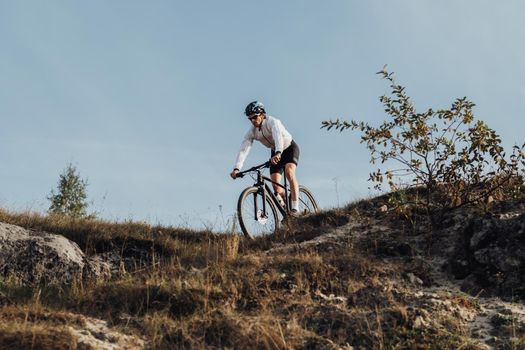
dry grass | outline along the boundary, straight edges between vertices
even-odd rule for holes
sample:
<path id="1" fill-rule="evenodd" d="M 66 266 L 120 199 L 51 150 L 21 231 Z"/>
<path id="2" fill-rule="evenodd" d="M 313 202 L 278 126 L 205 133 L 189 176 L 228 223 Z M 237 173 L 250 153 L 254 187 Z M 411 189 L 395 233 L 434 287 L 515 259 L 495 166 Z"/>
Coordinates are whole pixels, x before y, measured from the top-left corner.
<path id="1" fill-rule="evenodd" d="M 52 311 L 46 310 L 38 304 L 34 303 L 18 307 L 12 306 L 4 307 L 0 309 L 0 348 L 5 349 L 75 349 L 77 345 L 75 337 L 68 331 L 67 326 L 73 324 L 82 326 L 84 322 L 83 318 L 79 316 L 75 316 L 61 311 Z"/>
<path id="2" fill-rule="evenodd" d="M 35 324 L 33 323 L 29 324 L 17 322 L 8 322 L 0 324 L 0 348 L 5 349 L 40 349 L 44 350 L 49 349 L 76 349 L 77 345 L 75 337 L 70 332 L 65 329 L 51 327 L 48 325 Z"/>
<path id="3" fill-rule="evenodd" d="M 62 234 L 77 243 L 88 254 L 118 250 L 123 257 L 132 258 L 138 252 L 149 252 L 144 262 L 126 270 L 111 281 L 94 284 L 83 284 L 34 290 L 4 281 L 0 283 L 0 304 L 6 305 L 1 308 L 0 346 L 44 348 L 53 340 L 54 348 L 75 348 L 74 340 L 61 330 L 61 326 L 81 321 L 63 316 L 71 313 L 87 315 L 106 320 L 114 327 L 145 337 L 152 348 L 173 349 L 237 348 L 242 349 L 291 349 L 344 348 L 350 345 L 372 349 L 405 348 L 429 349 L 433 348 L 450 349 L 459 347 L 464 342 L 455 325 L 436 319 L 438 326 L 425 330 L 413 330 L 414 321 L 417 316 L 408 290 L 398 284 L 404 267 L 365 255 L 353 246 L 334 246 L 327 250 L 298 251 L 279 256 L 268 254 L 268 249 L 280 244 L 305 241 L 357 218 L 366 219 L 368 203 L 358 203 L 345 208 L 323 213 L 295 222 L 294 227 L 278 238 L 247 242 L 235 235 L 224 235 L 129 222 L 114 223 L 98 220 L 74 220 L 23 213 L 18 214 L 0 210 L 0 220 L 28 228 Z M 36 311 L 27 311 L 37 304 Z"/>
<path id="4" fill-rule="evenodd" d="M 87 254 L 103 253 L 118 248 L 125 254 L 136 249 L 148 250 L 163 256 L 175 256 L 179 251 L 178 243 L 203 243 L 210 241 L 221 240 L 221 236 L 210 232 L 200 232 L 194 230 L 150 225 L 145 223 L 128 221 L 119 223 L 96 219 L 75 219 L 58 215 L 43 215 L 36 213 L 14 213 L 0 208 L 0 221 L 29 229 L 49 232 L 62 235 L 78 244 L 81 249 Z"/>

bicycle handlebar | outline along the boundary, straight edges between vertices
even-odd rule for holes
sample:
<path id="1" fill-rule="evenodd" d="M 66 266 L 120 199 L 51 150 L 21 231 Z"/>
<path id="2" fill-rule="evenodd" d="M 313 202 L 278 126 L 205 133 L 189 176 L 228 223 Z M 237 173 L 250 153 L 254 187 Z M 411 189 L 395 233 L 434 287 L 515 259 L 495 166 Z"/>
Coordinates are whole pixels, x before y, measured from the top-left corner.
<path id="1" fill-rule="evenodd" d="M 271 162 L 270 161 L 266 161 L 266 162 L 259 165 L 253 167 L 244 171 L 237 173 L 235 177 L 240 178 L 244 177 L 245 174 L 252 172 L 257 171 L 261 169 L 270 167 Z"/>

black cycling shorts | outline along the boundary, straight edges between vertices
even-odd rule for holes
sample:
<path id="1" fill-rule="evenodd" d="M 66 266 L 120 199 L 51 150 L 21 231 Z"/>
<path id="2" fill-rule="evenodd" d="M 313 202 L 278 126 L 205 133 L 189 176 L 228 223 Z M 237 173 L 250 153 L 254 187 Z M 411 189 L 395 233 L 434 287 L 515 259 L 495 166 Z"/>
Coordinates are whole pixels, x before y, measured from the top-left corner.
<path id="1" fill-rule="evenodd" d="M 298 145 L 292 140 L 291 145 L 282 152 L 280 161 L 276 164 L 270 166 L 270 174 L 277 173 L 283 174 L 285 164 L 292 163 L 298 165 L 299 158 L 300 154 L 300 150 Z M 271 152 L 271 157 L 275 156 L 275 152 L 273 149 Z"/>

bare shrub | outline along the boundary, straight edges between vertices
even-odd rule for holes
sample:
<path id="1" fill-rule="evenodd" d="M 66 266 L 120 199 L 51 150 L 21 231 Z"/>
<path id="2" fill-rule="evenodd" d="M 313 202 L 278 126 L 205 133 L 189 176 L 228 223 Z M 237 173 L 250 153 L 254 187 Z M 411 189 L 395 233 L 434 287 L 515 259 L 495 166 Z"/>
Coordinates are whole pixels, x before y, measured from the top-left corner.
<path id="1" fill-rule="evenodd" d="M 376 128 L 363 121 L 322 121 L 322 128 L 338 130 L 342 131 L 346 129 L 358 130 L 362 133 L 361 140 L 371 153 L 371 163 L 395 163 L 399 168 L 388 167 L 372 172 L 369 179 L 379 188 L 386 181 L 392 191 L 398 190 L 400 182 L 406 183 L 406 187 L 418 187 L 423 189 L 423 196 L 417 200 L 428 210 L 436 208 L 447 210 L 470 204 L 486 203 L 498 199 L 504 199 L 521 191 L 523 186 L 523 168 L 525 164 L 524 145 L 513 147 L 511 155 L 507 157 L 498 134 L 483 121 L 475 119 L 473 111 L 474 104 L 465 97 L 456 99 L 449 109 L 429 110 L 421 113 L 416 110 L 404 87 L 396 83 L 392 73 L 387 73 L 386 68 L 377 73 L 389 82 L 392 94 L 379 97 L 389 118 Z"/>

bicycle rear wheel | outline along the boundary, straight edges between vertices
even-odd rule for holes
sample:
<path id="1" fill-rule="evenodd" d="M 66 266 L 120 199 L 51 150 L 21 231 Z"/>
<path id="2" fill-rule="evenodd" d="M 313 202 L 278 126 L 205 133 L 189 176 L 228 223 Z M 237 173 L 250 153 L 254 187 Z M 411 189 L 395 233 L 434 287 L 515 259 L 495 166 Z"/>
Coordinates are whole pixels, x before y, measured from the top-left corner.
<path id="1" fill-rule="evenodd" d="M 258 187 L 253 186 L 245 189 L 241 194 L 238 201 L 237 212 L 241 229 L 246 237 L 252 239 L 256 237 L 274 234 L 279 226 L 279 222 L 277 212 L 273 202 L 268 195 L 263 196 Z M 263 201 L 265 201 L 265 211 L 263 205 Z"/>
<path id="2" fill-rule="evenodd" d="M 319 209 L 315 199 L 312 193 L 305 187 L 300 185 L 299 188 L 298 203 L 299 201 L 299 208 L 298 212 L 302 215 L 315 213 L 319 211 Z M 290 197 L 290 204 L 291 202 L 291 195 Z"/>

